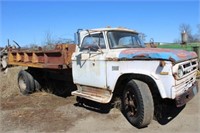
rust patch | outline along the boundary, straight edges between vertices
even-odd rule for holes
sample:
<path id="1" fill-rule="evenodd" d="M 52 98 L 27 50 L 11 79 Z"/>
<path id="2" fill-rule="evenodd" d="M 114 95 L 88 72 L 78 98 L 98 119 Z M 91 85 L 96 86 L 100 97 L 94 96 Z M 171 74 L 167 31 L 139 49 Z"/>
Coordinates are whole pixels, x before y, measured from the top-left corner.
<path id="1" fill-rule="evenodd" d="M 169 60 L 175 63 L 190 59 L 197 58 L 197 54 L 195 52 L 191 52 L 183 50 L 175 50 L 169 49 L 151 48 L 132 48 L 130 49 L 124 50 L 120 53 L 118 58 L 121 59 L 125 59 L 123 58 L 130 59 L 147 59 L 156 60 L 154 59 L 163 60 Z"/>
<path id="2" fill-rule="evenodd" d="M 71 67 L 71 57 L 73 53 L 75 50 L 76 45 L 72 44 L 61 44 L 55 46 L 55 49 L 51 50 L 44 50 L 40 49 L 36 50 L 32 50 L 12 49 L 9 50 L 8 59 L 8 63 L 11 65 L 27 66 L 29 67 L 44 68 L 61 69 L 68 68 L 64 66 L 68 66 Z"/>
<path id="3" fill-rule="evenodd" d="M 194 97 L 198 92 L 198 84 L 199 83 L 195 82 L 192 87 L 189 88 L 189 89 L 179 96 L 176 97 L 176 106 L 179 107 L 183 106 L 184 105 Z"/>

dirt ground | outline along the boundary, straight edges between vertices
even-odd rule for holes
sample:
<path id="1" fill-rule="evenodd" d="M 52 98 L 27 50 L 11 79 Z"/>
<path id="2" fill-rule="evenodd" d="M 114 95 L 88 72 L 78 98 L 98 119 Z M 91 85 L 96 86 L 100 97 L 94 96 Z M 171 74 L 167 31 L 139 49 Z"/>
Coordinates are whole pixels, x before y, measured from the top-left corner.
<path id="1" fill-rule="evenodd" d="M 0 120 L 1 120 L 0 127 L 0 132 L 3 133 L 9 132 L 12 133 L 22 133 L 27 132 L 31 133 L 42 132 L 52 132 L 87 133 L 126 133 L 131 133 L 135 132 L 146 133 L 159 133 L 163 132 L 190 133 L 190 132 L 195 133 L 200 132 L 200 93 L 193 99 L 183 108 L 179 108 L 169 107 L 165 109 L 167 113 L 166 114 L 161 121 L 158 122 L 154 120 L 152 122 L 148 127 L 142 129 L 138 129 L 130 125 L 128 122 L 118 109 L 113 108 L 108 112 L 103 112 L 98 110 L 95 106 L 89 107 L 87 106 L 83 107 L 77 106 L 75 96 L 70 96 L 65 98 L 54 95 L 49 93 L 43 92 L 39 92 L 32 94 L 28 96 L 24 96 L 19 93 L 17 85 L 17 74 L 21 67 L 16 67 L 14 68 L 10 68 L 8 73 L 5 75 L 0 72 L 0 80 L 1 104 L 0 113 L 1 111 Z"/>

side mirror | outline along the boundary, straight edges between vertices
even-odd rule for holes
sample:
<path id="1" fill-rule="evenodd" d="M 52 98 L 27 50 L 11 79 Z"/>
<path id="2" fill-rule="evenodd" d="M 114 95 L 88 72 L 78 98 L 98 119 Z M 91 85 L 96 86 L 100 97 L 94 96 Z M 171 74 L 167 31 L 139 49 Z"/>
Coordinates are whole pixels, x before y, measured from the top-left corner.
<path id="1" fill-rule="evenodd" d="M 75 43 L 76 44 L 79 46 L 80 44 L 80 31 L 84 30 L 82 29 L 78 29 L 76 33 L 74 33 L 74 37 Z"/>
<path id="2" fill-rule="evenodd" d="M 79 46 L 80 45 L 79 40 L 80 36 L 79 38 L 79 33 L 77 32 L 75 33 L 74 34 L 74 40 L 76 45 Z"/>

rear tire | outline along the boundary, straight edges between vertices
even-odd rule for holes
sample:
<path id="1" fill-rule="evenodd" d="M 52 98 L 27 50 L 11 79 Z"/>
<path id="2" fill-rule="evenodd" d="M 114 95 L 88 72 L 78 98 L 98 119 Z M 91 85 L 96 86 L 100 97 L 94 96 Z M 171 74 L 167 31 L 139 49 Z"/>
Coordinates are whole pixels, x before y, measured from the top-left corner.
<path id="1" fill-rule="evenodd" d="M 21 70 L 18 75 L 18 84 L 20 92 L 24 95 L 27 95 L 33 93 L 35 90 L 35 83 L 34 79 L 27 71 Z"/>
<path id="2" fill-rule="evenodd" d="M 137 80 L 130 80 L 127 84 L 123 93 L 122 100 L 122 111 L 125 116 L 130 123 L 134 126 L 138 128 L 147 127 L 145 126 L 149 125 L 153 118 L 154 108 L 153 99 L 149 88 L 147 84 L 141 81 Z"/>
<path id="3" fill-rule="evenodd" d="M 0 60 L 0 68 L 3 73 L 6 74 L 8 70 L 8 66 L 6 56 L 3 56 L 1 60 L 0 58 L 1 62 Z"/>
<path id="4" fill-rule="evenodd" d="M 34 83 L 35 87 L 34 85 L 34 91 L 38 91 L 37 92 L 41 91 L 41 87 L 42 88 L 40 84 L 37 80 L 34 79 Z"/>

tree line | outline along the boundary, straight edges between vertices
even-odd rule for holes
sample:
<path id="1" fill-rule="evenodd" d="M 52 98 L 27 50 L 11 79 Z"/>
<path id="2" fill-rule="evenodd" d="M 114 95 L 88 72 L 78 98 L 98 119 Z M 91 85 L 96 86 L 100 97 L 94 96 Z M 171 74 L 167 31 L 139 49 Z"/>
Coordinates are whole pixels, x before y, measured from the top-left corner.
<path id="1" fill-rule="evenodd" d="M 181 33 L 185 32 L 186 33 L 188 38 L 187 42 L 189 43 L 200 42 L 200 25 L 199 23 L 196 27 L 197 29 L 197 33 L 193 33 L 192 30 L 191 26 L 188 24 L 182 23 L 184 24 L 180 24 L 179 26 L 180 36 L 181 34 Z M 175 38 L 174 43 L 181 43 L 181 39 L 176 39 Z"/>
<path id="2" fill-rule="evenodd" d="M 179 29 L 180 35 L 178 39 L 174 39 L 174 43 L 181 43 L 181 33 L 185 32 L 186 33 L 188 38 L 187 41 L 189 43 L 200 42 L 200 24 L 199 24 L 196 26 L 197 32 L 195 33 L 192 32 L 192 29 L 190 25 L 184 23 L 179 25 Z M 45 49 L 51 49 L 55 47 L 55 44 L 73 44 L 75 43 L 74 40 L 73 40 L 69 38 L 68 39 L 66 38 L 57 38 L 55 39 L 52 35 L 52 33 L 48 31 L 48 32 L 45 33 L 44 39 L 44 43 L 42 47 Z M 146 34 L 141 32 L 139 35 L 140 39 L 144 41 L 145 43 L 147 35 Z M 29 44 L 28 47 L 31 48 L 37 47 L 37 45 L 35 44 Z"/>

